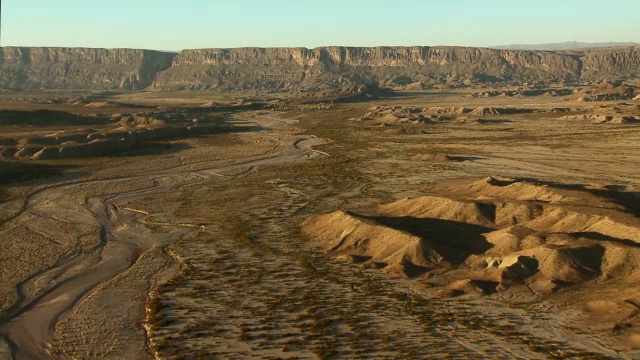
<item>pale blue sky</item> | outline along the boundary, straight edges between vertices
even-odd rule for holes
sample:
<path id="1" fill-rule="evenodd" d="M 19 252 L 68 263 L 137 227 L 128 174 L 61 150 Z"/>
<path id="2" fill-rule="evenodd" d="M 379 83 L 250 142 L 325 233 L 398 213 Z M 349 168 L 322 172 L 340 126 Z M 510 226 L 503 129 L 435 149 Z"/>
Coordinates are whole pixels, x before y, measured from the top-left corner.
<path id="1" fill-rule="evenodd" d="M 314 47 L 328 45 L 366 46 L 385 45 L 441 45 L 486 46 L 519 43 L 544 43 L 576 40 L 589 42 L 628 41 L 640 42 L 640 0 L 387 0 L 325 0 L 319 1 L 287 0 L 182 0 L 178 1 L 148 0 L 3 0 L 2 5 L 2 46 L 44 46 L 123 47 L 174 50 L 189 48 L 258 46 L 266 47 L 285 46 Z"/>

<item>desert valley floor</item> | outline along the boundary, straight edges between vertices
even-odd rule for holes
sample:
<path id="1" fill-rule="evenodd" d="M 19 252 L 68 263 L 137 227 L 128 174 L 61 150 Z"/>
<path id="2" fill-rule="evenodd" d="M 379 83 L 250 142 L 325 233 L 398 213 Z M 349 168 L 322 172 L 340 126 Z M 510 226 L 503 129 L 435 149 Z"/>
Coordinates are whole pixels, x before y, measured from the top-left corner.
<path id="1" fill-rule="evenodd" d="M 338 103 L 290 102 L 211 92 L 1 92 L 0 114 L 0 359 L 70 358 L 203 359 L 217 358 L 308 359 L 356 358 L 417 359 L 638 359 L 640 352 L 640 100 L 587 101 L 572 95 L 553 94 L 524 96 L 473 89 L 403 92 L 367 101 Z"/>

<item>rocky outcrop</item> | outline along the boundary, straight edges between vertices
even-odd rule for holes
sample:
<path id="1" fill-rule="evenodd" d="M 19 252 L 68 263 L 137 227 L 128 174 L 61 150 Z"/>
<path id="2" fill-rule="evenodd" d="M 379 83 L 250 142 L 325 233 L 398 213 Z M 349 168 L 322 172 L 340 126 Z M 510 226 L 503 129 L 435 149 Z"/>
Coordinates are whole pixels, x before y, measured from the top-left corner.
<path id="1" fill-rule="evenodd" d="M 473 83 L 510 82 L 593 81 L 616 78 L 638 76 L 640 71 L 640 47 L 622 47 L 555 52 L 547 51 L 519 51 L 461 47 L 321 47 L 313 49 L 301 48 L 247 48 L 184 50 L 179 54 L 130 49 L 44 48 L 24 48 L 12 47 L 0 48 L 0 87 L 27 89 L 131 89 L 151 88 L 161 90 L 216 89 L 227 90 L 256 89 L 274 91 L 297 89 L 311 89 L 315 90 L 368 83 L 384 86 L 399 87 L 410 85 L 420 87 L 444 83 L 463 86 Z"/>
<path id="2" fill-rule="evenodd" d="M 169 67 L 175 54 L 148 50 L 128 49 L 63 48 L 45 48 L 5 47 L 0 49 L 0 87 L 5 88 L 34 89 L 142 89 L 148 87 L 154 80 L 158 72 Z"/>
<path id="3" fill-rule="evenodd" d="M 637 194 L 623 186 L 613 190 L 603 185 L 560 184 L 495 177 L 489 177 L 478 181 L 453 183 L 444 186 L 451 196 L 426 196 L 402 199 L 378 206 L 374 213 L 369 215 L 338 211 L 307 219 L 301 225 L 302 235 L 314 245 L 336 259 L 367 268 L 377 268 L 393 276 L 419 277 L 421 282 L 472 294 L 488 294 L 505 291 L 509 288 L 524 287 L 541 298 L 566 287 L 581 285 L 597 278 L 597 285 L 635 286 L 639 271 L 636 265 L 640 259 L 640 222 L 636 214 Z"/>
<path id="4" fill-rule="evenodd" d="M 249 131 L 250 127 L 225 125 L 209 114 L 204 116 L 193 110 L 188 114 L 171 112 L 138 114 L 114 114 L 110 117 L 95 115 L 78 115 L 61 111 L 41 110 L 32 111 L 10 110 L 0 110 L 0 125 L 23 129 L 28 128 L 35 131 L 0 133 L 0 160 L 41 160 L 101 156 L 112 154 L 119 151 L 141 151 L 148 147 L 150 141 L 232 132 Z M 252 104 L 246 104 L 244 109 L 253 109 Z M 53 129 L 52 124 L 66 126 Z M 209 111 L 214 111 L 219 108 L 209 107 Z"/>
<path id="5" fill-rule="evenodd" d="M 8 110 L 0 110 L 0 125 L 17 126 L 45 126 L 53 124 L 65 126 L 66 125 L 76 126 L 104 124 L 104 120 L 96 117 L 88 117 L 72 114 L 66 112 L 41 109 L 34 111 Z M 1 139 L 0 144 L 2 144 Z"/>

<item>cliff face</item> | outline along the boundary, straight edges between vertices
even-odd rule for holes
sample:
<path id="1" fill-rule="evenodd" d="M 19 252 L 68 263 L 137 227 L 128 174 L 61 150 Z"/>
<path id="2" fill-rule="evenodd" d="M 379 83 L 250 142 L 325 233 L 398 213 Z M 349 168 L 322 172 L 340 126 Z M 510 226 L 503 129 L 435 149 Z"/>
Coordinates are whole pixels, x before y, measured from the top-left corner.
<path id="1" fill-rule="evenodd" d="M 156 77 L 157 72 L 168 68 L 175 54 L 146 50 L 126 49 L 58 48 L 40 48 L 6 47 L 0 49 L 0 86 L 4 88 L 37 89 L 141 89 L 150 85 Z"/>
<path id="2" fill-rule="evenodd" d="M 640 47 L 623 47 L 596 49 L 585 50 L 580 54 L 580 58 L 583 64 L 581 75 L 583 79 L 596 80 L 603 78 L 628 77 L 640 77 Z"/>
<path id="3" fill-rule="evenodd" d="M 487 82 L 498 81 L 530 82 L 599 80 L 640 75 L 640 47 L 621 47 L 560 52 L 538 51 L 520 51 L 457 47 L 416 47 L 322 47 L 313 49 L 301 48 L 248 48 L 184 50 L 179 55 L 154 51 L 129 49 L 41 48 L 0 48 L 0 87 L 30 89 L 134 89 L 151 88 L 161 90 L 196 89 L 247 89 L 254 88 L 270 90 L 294 88 L 326 88 L 338 85 L 374 82 L 380 85 L 401 85 L 416 82 L 427 84 L 473 81 Z"/>
<path id="4" fill-rule="evenodd" d="M 536 81 L 545 80 L 574 80 L 580 77 L 580 62 L 574 57 L 548 52 L 506 51 L 478 48 L 445 47 L 324 47 L 315 49 L 295 48 L 250 48 L 187 50 L 178 55 L 169 69 L 159 74 L 153 86 L 160 89 L 197 89 L 221 87 L 236 87 L 240 85 L 247 87 L 301 85 L 313 85 L 316 81 L 353 82 L 372 81 L 383 85 L 397 81 L 408 82 L 430 80 L 437 82 L 450 78 L 462 79 L 473 78 L 496 80 Z"/>
<path id="5" fill-rule="evenodd" d="M 346 57 L 357 61 L 350 60 L 345 63 L 348 67 L 363 71 L 367 69 L 367 60 L 380 63 L 376 69 L 371 69 L 379 82 L 398 82 L 397 77 L 408 77 L 403 81 L 424 81 L 424 77 L 429 77 L 432 82 L 440 82 L 448 80 L 463 81 L 467 79 L 476 79 L 482 81 L 496 81 L 513 80 L 517 81 L 562 80 L 574 79 L 579 73 L 579 63 L 574 59 L 548 52 L 504 51 L 481 48 L 440 47 L 423 48 L 412 48 L 409 52 L 397 51 L 389 52 L 384 49 L 362 49 L 365 54 L 359 54 L 357 49 Z M 376 53 L 382 55 L 381 60 L 371 60 Z M 407 70 L 398 72 L 401 68 Z"/>

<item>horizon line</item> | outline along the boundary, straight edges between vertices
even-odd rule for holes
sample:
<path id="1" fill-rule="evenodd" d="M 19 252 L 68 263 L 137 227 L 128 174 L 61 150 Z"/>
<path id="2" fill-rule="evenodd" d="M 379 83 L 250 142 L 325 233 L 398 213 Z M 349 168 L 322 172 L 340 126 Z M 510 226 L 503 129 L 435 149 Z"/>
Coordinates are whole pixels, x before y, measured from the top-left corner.
<path id="1" fill-rule="evenodd" d="M 138 50 L 153 51 L 171 53 L 179 53 L 186 50 L 197 50 L 220 49 L 228 50 L 237 49 L 276 49 L 280 48 L 313 50 L 321 48 L 398 48 L 426 47 L 428 48 L 441 47 L 476 48 L 496 50 L 519 51 L 555 51 L 613 47 L 631 47 L 640 46 L 640 43 L 629 41 L 593 42 L 567 41 L 565 42 L 544 43 L 530 44 L 520 44 L 516 43 L 512 44 L 483 46 L 457 45 L 363 45 L 359 46 L 355 45 L 322 45 L 313 47 L 301 46 L 246 46 L 224 47 L 205 47 L 183 48 L 178 50 L 158 49 L 139 47 L 125 47 L 61 46 L 37 45 L 1 45 L 0 48 L 51 48 L 74 49 L 93 49 L 116 50 Z M 583 47 L 551 50 L 527 49 L 505 49 L 505 47 L 518 46 L 538 46 L 564 44 L 570 44 L 572 43 L 583 43 L 588 46 Z M 589 47 L 588 44 L 605 46 L 599 46 Z M 609 43 L 612 45 L 603 45 Z"/>

